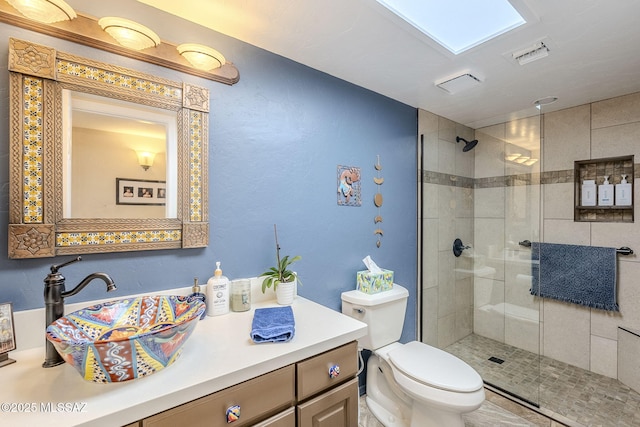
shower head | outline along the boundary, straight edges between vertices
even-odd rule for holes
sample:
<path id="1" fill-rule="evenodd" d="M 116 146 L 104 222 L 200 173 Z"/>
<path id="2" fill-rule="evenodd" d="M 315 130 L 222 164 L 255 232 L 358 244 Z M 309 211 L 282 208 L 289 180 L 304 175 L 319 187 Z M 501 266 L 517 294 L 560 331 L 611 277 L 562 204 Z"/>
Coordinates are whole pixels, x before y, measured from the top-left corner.
<path id="1" fill-rule="evenodd" d="M 466 152 L 471 150 L 477 145 L 478 141 L 477 139 L 471 140 L 473 141 L 468 141 L 465 139 L 461 137 L 457 136 L 456 139 L 457 144 L 461 141 L 465 142 L 466 145 L 463 148 L 463 152 Z"/>

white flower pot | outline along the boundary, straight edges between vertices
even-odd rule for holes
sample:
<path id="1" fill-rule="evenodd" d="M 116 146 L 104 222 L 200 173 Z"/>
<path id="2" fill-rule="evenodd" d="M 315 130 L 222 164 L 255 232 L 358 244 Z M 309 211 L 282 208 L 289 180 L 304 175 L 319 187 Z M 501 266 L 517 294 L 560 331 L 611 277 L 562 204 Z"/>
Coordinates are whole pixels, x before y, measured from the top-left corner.
<path id="1" fill-rule="evenodd" d="M 283 305 L 288 305 L 292 304 L 296 291 L 297 280 L 292 281 L 284 283 L 278 283 L 275 291 L 278 304 Z"/>

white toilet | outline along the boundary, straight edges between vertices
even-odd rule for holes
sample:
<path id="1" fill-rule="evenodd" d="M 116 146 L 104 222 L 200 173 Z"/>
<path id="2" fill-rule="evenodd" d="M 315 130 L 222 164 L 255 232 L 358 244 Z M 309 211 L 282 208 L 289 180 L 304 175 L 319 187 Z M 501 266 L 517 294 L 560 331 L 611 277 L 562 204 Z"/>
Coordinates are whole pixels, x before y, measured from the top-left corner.
<path id="1" fill-rule="evenodd" d="M 474 369 L 458 358 L 446 352 L 423 343 L 415 341 L 404 344 L 397 342 L 401 335 L 409 293 L 405 288 L 394 284 L 392 290 L 370 295 L 356 290 L 342 293 L 342 313 L 368 324 L 368 334 L 359 340 L 360 346 L 373 352 L 367 363 L 367 407 L 385 427 L 452 427 L 464 426 L 462 414 L 478 409 L 486 398 L 482 379 Z"/>

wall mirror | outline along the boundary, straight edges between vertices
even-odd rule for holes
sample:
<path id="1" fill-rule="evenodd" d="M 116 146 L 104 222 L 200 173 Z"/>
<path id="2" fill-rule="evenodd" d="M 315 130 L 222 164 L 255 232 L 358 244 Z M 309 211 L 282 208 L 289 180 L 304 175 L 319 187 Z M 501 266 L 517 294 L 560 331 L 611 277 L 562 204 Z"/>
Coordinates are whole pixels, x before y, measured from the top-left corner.
<path id="1" fill-rule="evenodd" d="M 14 259 L 48 257 L 70 254 L 204 247 L 208 245 L 208 128 L 209 94 L 206 88 L 173 81 L 57 51 L 52 48 L 17 39 L 9 38 L 10 99 L 10 160 L 9 257 Z M 146 160 L 138 154 L 144 152 L 154 152 L 153 164 L 144 170 Z"/>
<path id="2" fill-rule="evenodd" d="M 177 218 L 177 169 L 176 160 L 177 138 L 177 112 L 64 89 L 62 93 L 63 118 L 63 218 Z"/>

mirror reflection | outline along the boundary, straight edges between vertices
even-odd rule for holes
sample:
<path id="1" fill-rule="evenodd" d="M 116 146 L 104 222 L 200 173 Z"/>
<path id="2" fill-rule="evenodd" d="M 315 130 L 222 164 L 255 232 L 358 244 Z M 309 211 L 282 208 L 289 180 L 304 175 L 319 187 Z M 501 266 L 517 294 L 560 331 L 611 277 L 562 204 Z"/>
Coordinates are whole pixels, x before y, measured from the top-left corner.
<path id="1" fill-rule="evenodd" d="M 65 89 L 63 93 L 63 145 L 65 154 L 63 158 L 63 218 L 177 218 L 177 166 L 176 162 L 177 140 L 177 112 Z"/>

